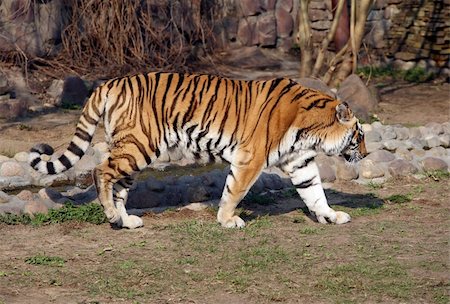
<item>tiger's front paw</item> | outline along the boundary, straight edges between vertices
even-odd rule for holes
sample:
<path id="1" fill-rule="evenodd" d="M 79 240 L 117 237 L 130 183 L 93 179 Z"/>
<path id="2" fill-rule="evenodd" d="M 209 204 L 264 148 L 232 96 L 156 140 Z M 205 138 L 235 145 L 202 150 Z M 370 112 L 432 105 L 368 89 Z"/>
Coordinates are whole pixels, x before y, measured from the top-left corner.
<path id="1" fill-rule="evenodd" d="M 140 217 L 133 215 L 128 215 L 127 217 L 123 218 L 122 219 L 122 227 L 124 227 L 129 229 L 133 229 L 144 226 L 143 225 L 143 221 Z"/>
<path id="2" fill-rule="evenodd" d="M 119 211 L 115 208 L 107 208 L 109 209 L 105 209 L 104 212 L 109 222 L 113 224 L 119 222 L 121 218 Z"/>
<path id="3" fill-rule="evenodd" d="M 224 219 L 220 218 L 218 219 L 220 224 L 225 228 L 242 228 L 245 226 L 245 222 L 238 216 L 232 216 L 232 217 L 228 219 Z"/>
<path id="4" fill-rule="evenodd" d="M 350 215 L 344 212 L 331 210 L 332 211 L 327 214 L 320 215 L 316 214 L 316 215 L 318 222 L 324 224 L 330 223 L 339 224 L 343 224 L 351 221 L 351 219 Z"/>

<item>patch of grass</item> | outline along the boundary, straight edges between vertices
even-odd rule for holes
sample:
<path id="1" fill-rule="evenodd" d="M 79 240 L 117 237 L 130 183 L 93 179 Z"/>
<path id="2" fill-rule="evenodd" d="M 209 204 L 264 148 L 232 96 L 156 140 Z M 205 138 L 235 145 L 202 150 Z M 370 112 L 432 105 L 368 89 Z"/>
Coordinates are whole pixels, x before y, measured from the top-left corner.
<path id="1" fill-rule="evenodd" d="M 414 283 L 403 266 L 395 260 L 389 260 L 384 262 L 380 261 L 374 263 L 371 261 L 359 261 L 354 263 L 348 264 L 337 265 L 328 269 L 318 284 L 323 289 L 325 293 L 337 299 L 343 299 L 352 300 L 359 303 L 358 298 L 366 294 L 371 294 L 371 300 L 377 302 L 382 300 L 386 301 L 386 297 L 401 299 L 409 299 L 411 290 L 414 285 Z"/>
<path id="2" fill-rule="evenodd" d="M 432 80 L 436 76 L 432 73 L 428 72 L 423 68 L 417 66 L 405 71 L 395 68 L 391 65 L 390 65 L 376 67 L 372 66 L 367 66 L 361 67 L 357 69 L 357 73 L 360 77 L 365 78 L 392 78 L 396 80 L 404 80 L 404 81 L 417 83 L 424 82 Z"/>
<path id="3" fill-rule="evenodd" d="M 50 256 L 44 255 L 38 254 L 40 255 L 33 256 L 26 259 L 25 260 L 26 264 L 36 265 L 53 266 L 60 267 L 64 266 L 65 262 L 66 262 L 63 258 L 56 256 Z"/>
<path id="4" fill-rule="evenodd" d="M 322 229 L 314 227 L 305 227 L 300 230 L 301 235 L 302 234 L 307 235 L 318 234 Z"/>
<path id="5" fill-rule="evenodd" d="M 62 223 L 68 221 L 74 221 L 87 222 L 95 224 L 101 224 L 107 221 L 101 205 L 94 203 L 84 205 L 76 206 L 71 203 L 69 203 L 58 209 L 50 209 L 47 214 L 38 213 L 33 216 L 26 214 L 22 214 L 18 215 L 14 214 L 0 214 L 0 223 L 4 223 L 9 225 L 28 224 L 39 226 L 46 224 Z"/>
<path id="6" fill-rule="evenodd" d="M 19 130 L 23 130 L 30 131 L 34 129 L 31 127 L 31 126 L 23 124 L 20 124 L 17 126 Z"/>
<path id="7" fill-rule="evenodd" d="M 412 194 L 402 195 L 404 194 L 393 194 L 395 195 L 388 196 L 385 201 L 389 201 L 391 203 L 396 204 L 400 204 L 409 203 L 412 199 Z"/>
<path id="8" fill-rule="evenodd" d="M 437 181 L 450 178 L 450 172 L 449 172 L 446 170 L 435 170 L 433 171 L 428 171 L 424 172 L 424 174 L 425 176 L 434 180 Z"/>
<path id="9" fill-rule="evenodd" d="M 383 184 L 374 182 L 375 181 L 369 181 L 366 185 L 369 189 L 374 190 L 378 190 L 383 188 Z"/>
<path id="10" fill-rule="evenodd" d="M 374 215 L 379 214 L 383 209 L 383 205 L 374 203 L 372 203 L 360 208 L 352 208 L 341 206 L 335 206 L 333 207 L 335 210 L 342 211 L 349 213 L 352 217 L 360 217 Z"/>

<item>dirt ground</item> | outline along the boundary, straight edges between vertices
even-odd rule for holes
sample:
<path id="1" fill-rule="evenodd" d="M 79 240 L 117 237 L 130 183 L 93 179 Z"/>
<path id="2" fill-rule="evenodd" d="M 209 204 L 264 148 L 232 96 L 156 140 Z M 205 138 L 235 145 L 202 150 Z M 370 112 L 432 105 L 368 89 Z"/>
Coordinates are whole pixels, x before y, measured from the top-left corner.
<path id="1" fill-rule="evenodd" d="M 214 208 L 201 211 L 171 211 L 143 216 L 145 227 L 135 230 L 114 230 L 107 224 L 65 223 L 38 227 L 0 225 L 0 303 L 276 303 L 449 303 L 450 274 L 448 257 L 450 188 L 448 176 L 430 176 L 421 179 L 411 178 L 390 181 L 383 185 L 372 184 L 365 186 L 352 183 L 336 183 L 327 193 L 330 203 L 352 215 L 352 222 L 341 226 L 317 224 L 302 209 L 300 199 L 288 192 L 272 194 L 268 198 L 241 204 L 248 226 L 241 230 L 225 230 L 216 225 Z M 383 123 L 415 126 L 450 120 L 449 84 L 418 84 L 382 94 L 378 116 Z M 62 111 L 15 122 L 0 122 L 0 152 L 11 155 L 28 149 L 37 142 L 46 142 L 61 150 L 71 139 L 80 111 Z M 43 262 L 32 263 L 38 256 L 60 261 L 55 264 Z M 393 195 L 407 198 L 406 203 L 392 199 Z M 103 140 L 103 134 L 98 132 L 94 141 Z"/>

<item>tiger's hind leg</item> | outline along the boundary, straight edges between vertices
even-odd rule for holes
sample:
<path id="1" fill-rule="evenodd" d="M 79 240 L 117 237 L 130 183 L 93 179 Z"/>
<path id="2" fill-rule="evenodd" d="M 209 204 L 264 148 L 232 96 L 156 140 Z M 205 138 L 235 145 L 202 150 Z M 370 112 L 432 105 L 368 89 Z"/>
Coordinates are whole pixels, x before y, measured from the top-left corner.
<path id="1" fill-rule="evenodd" d="M 137 216 L 133 215 L 128 215 L 125 207 L 129 192 L 129 190 L 133 183 L 134 178 L 130 176 L 122 179 L 115 183 L 113 187 L 113 196 L 115 207 L 119 211 L 120 215 L 120 220 L 118 224 L 119 226 L 124 227 L 131 229 L 137 228 L 143 226 L 143 222 L 141 218 Z"/>
<path id="2" fill-rule="evenodd" d="M 125 205 L 125 200 L 128 194 L 128 187 L 119 186 L 115 186 L 120 180 L 129 179 L 147 165 L 144 159 L 138 160 L 135 155 L 143 155 L 139 153 L 133 153 L 137 148 L 133 145 L 129 145 L 121 148 L 111 150 L 110 157 L 95 168 L 93 173 L 94 181 L 97 191 L 99 200 L 103 207 L 106 216 L 110 223 L 115 224 L 119 226 L 124 225 L 129 225 L 131 229 L 143 225 L 140 221 L 136 220 L 135 216 L 130 217 L 126 212 Z M 116 198 L 123 196 L 124 200 L 118 200 L 115 206 L 114 195 L 114 186 L 119 193 Z M 123 151 L 129 151 L 125 154 Z"/>
<path id="3" fill-rule="evenodd" d="M 321 182 L 318 168 L 313 158 L 303 159 L 298 158 L 288 163 L 284 164 L 280 167 L 283 171 L 289 175 L 294 186 L 311 213 L 315 214 L 317 221 L 324 224 L 328 223 L 343 224 L 348 222 L 352 219 L 346 212 L 336 211 L 329 207 Z"/>
<path id="4" fill-rule="evenodd" d="M 224 227 L 229 228 L 235 228 L 233 227 L 241 228 L 245 226 L 245 223 L 239 216 L 235 215 L 235 209 L 239 203 L 245 196 L 258 177 L 262 169 L 262 164 L 251 162 L 251 164 L 247 165 L 236 166 L 232 164 L 230 167 L 230 171 L 227 177 L 222 196 L 220 201 L 218 214 L 217 215 L 218 222 Z"/>

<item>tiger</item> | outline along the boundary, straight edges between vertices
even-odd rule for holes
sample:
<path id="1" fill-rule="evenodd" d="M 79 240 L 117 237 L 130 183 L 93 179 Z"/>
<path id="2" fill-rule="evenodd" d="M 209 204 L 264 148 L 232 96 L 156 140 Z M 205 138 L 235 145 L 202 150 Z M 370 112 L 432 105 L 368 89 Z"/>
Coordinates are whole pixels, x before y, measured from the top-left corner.
<path id="1" fill-rule="evenodd" d="M 350 214 L 333 210 L 328 204 L 321 182 L 315 158 L 320 151 L 330 155 L 341 155 L 351 162 L 356 162 L 367 154 L 362 126 L 346 103 L 287 78 L 277 78 L 269 80 L 237 80 L 214 75 L 159 72 L 153 72 L 112 79 L 96 88 L 85 103 L 72 140 L 62 155 L 46 160 L 42 159 L 42 154 L 53 155 L 54 149 L 46 144 L 36 144 L 29 152 L 29 165 L 43 174 L 57 174 L 69 169 L 84 155 L 90 144 L 98 122 L 102 117 L 110 155 L 92 170 L 93 182 L 106 217 L 112 225 L 132 229 L 143 226 L 143 218 L 128 214 L 125 207 L 130 188 L 138 172 L 158 161 L 170 162 L 179 152 L 187 159 L 204 163 L 225 161 L 229 163 L 229 170 L 219 204 L 216 220 L 225 228 L 243 228 L 246 224 L 236 213 L 236 208 L 265 168 L 278 167 L 289 177 L 306 206 L 319 223 L 345 224 L 351 220 Z"/>

